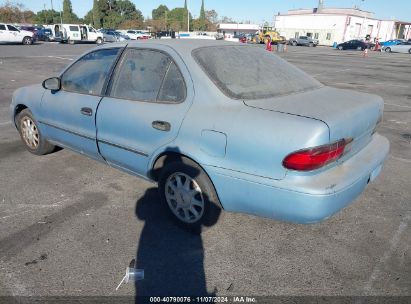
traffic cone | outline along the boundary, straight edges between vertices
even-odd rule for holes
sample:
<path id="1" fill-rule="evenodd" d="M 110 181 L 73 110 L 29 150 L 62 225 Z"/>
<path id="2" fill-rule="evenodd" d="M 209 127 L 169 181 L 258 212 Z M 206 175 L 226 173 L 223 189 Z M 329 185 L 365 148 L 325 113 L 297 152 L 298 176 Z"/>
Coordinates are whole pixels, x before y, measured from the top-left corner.
<path id="1" fill-rule="evenodd" d="M 368 57 L 368 48 L 365 48 L 363 53 L 363 57 Z"/>

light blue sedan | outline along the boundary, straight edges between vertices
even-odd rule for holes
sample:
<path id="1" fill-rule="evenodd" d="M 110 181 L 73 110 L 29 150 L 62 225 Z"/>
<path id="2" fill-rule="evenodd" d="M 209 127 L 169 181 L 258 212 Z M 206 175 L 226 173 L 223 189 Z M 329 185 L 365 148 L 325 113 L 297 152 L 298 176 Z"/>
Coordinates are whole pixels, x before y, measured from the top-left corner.
<path id="1" fill-rule="evenodd" d="M 375 132 L 383 113 L 383 100 L 378 96 L 324 86 L 310 76 L 273 54 L 257 46 L 205 40 L 162 40 L 154 42 L 138 42 L 100 46 L 86 53 L 68 67 L 57 77 L 46 79 L 43 84 L 20 88 L 14 94 L 10 109 L 13 120 L 28 151 L 38 155 L 54 152 L 56 146 L 68 148 L 124 171 L 158 183 L 161 197 L 171 214 L 179 223 L 194 228 L 212 221 L 220 207 L 227 211 L 247 213 L 269 218 L 302 223 L 316 222 L 328 218 L 354 200 L 380 172 L 389 150 L 388 140 Z M 238 62 L 253 62 L 244 66 Z"/>

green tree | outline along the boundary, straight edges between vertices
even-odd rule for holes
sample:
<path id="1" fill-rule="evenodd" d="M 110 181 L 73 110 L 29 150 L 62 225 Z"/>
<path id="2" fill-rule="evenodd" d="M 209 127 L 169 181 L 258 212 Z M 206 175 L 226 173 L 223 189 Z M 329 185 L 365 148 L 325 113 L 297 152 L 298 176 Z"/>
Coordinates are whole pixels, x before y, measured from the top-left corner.
<path id="1" fill-rule="evenodd" d="M 72 7 L 71 0 L 63 0 L 63 11 L 62 15 L 63 23 L 73 23 L 78 22 L 78 18 L 79 19 L 73 12 Z"/>
<path id="2" fill-rule="evenodd" d="M 107 15 L 103 17 L 103 27 L 106 28 L 118 28 L 120 24 L 124 21 L 124 18 L 117 12 L 113 10 L 111 11 L 109 11 Z"/>
<path id="3" fill-rule="evenodd" d="M 169 11 L 168 7 L 165 5 L 158 5 L 160 6 L 156 9 L 153 9 L 152 12 L 152 19 L 155 20 L 164 20 L 166 16 L 166 12 L 167 14 Z"/>
<path id="4" fill-rule="evenodd" d="M 102 13 L 100 4 L 98 0 L 94 0 L 93 3 L 92 16 L 93 26 L 98 29 L 102 27 Z"/>
<path id="5" fill-rule="evenodd" d="M 170 11 L 167 15 L 168 25 L 172 30 L 176 31 L 180 31 L 187 30 L 187 10 L 184 8 L 174 8 L 174 9 Z M 191 13 L 189 17 L 190 21 L 190 25 L 192 22 L 192 18 Z"/>
<path id="6" fill-rule="evenodd" d="M 204 6 L 204 0 L 202 0 L 202 3 L 200 11 L 199 24 L 199 30 L 201 31 L 205 31 L 207 30 L 207 26 L 206 17 Z"/>
<path id="7" fill-rule="evenodd" d="M 33 22 L 37 24 L 51 24 L 60 23 L 60 13 L 54 10 L 42 10 L 38 12 L 37 13 L 33 19 Z"/>
<path id="8" fill-rule="evenodd" d="M 85 16 L 83 18 L 84 23 L 87 24 L 94 24 L 93 19 L 93 9 L 91 9 L 91 10 L 87 12 Z"/>

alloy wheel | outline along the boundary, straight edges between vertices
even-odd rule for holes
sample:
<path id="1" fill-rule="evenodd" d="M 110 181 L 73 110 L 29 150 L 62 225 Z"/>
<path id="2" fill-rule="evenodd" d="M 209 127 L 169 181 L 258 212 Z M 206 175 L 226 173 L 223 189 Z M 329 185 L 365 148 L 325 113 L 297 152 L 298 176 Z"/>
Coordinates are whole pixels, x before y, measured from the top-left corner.
<path id="1" fill-rule="evenodd" d="M 21 133 L 26 144 L 29 148 L 34 150 L 38 148 L 39 142 L 39 133 L 36 125 L 33 120 L 29 117 L 28 116 L 24 116 L 20 123 Z"/>
<path id="2" fill-rule="evenodd" d="M 170 209 L 178 219 L 186 223 L 194 223 L 201 219 L 204 213 L 205 202 L 201 188 L 195 180 L 186 174 L 181 172 L 176 172 L 168 177 L 165 184 L 165 197 Z"/>

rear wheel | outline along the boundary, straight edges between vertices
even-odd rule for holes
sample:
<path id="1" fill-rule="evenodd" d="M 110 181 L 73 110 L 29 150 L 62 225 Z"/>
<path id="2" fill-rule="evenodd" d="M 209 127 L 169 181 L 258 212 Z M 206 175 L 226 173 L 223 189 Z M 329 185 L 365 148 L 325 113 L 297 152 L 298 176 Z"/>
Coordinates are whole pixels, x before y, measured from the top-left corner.
<path id="1" fill-rule="evenodd" d="M 200 232 L 202 226 L 211 226 L 217 222 L 221 210 L 220 203 L 213 185 L 207 174 L 194 162 L 183 157 L 180 161 L 176 161 L 165 165 L 161 172 L 159 180 L 159 187 L 160 195 L 163 201 L 168 207 L 173 218 L 180 225 L 186 228 L 192 229 L 196 232 Z"/>
<path id="2" fill-rule="evenodd" d="M 314 44 L 313 43 L 309 43 L 309 47 L 314 47 Z"/>
<path id="3" fill-rule="evenodd" d="M 410 50 L 409 48 L 408 53 L 411 54 L 411 49 Z"/>
<path id="4" fill-rule="evenodd" d="M 38 129 L 37 122 L 32 113 L 27 109 L 25 109 L 16 116 L 16 123 L 22 140 L 25 145 L 26 149 L 30 152 L 37 155 L 42 155 L 47 154 L 51 152 L 55 149 L 55 146 L 51 144 L 46 140 L 42 136 L 40 130 Z"/>
<path id="5" fill-rule="evenodd" d="M 391 53 L 389 52 L 391 52 L 391 48 L 389 47 L 388 46 L 385 50 L 385 52 Z"/>
<path id="6" fill-rule="evenodd" d="M 33 42 L 32 38 L 27 36 L 23 38 L 22 43 L 22 44 L 27 45 L 31 45 Z"/>
<path id="7" fill-rule="evenodd" d="M 297 46 L 297 42 L 295 41 L 293 42 L 292 43 L 293 46 Z"/>
<path id="8" fill-rule="evenodd" d="M 344 50 L 344 47 L 342 46 L 338 46 L 339 51 L 340 50 Z"/>
<path id="9" fill-rule="evenodd" d="M 69 37 L 68 40 L 68 44 L 73 45 L 75 44 L 75 41 L 70 39 Z"/>

